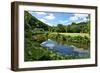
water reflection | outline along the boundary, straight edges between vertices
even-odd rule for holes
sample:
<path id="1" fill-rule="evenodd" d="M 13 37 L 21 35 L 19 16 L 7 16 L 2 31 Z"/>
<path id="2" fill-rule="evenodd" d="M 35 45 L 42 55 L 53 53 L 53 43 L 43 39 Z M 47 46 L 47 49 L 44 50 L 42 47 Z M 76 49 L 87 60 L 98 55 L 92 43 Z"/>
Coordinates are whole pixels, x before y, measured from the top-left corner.
<path id="1" fill-rule="evenodd" d="M 89 49 L 85 50 L 81 48 L 78 48 L 72 45 L 65 45 L 57 43 L 57 42 L 50 39 L 49 39 L 45 41 L 40 44 L 41 46 L 49 49 L 56 50 L 54 51 L 58 52 L 62 54 L 73 55 L 77 55 L 81 57 L 88 57 L 89 55 Z"/>

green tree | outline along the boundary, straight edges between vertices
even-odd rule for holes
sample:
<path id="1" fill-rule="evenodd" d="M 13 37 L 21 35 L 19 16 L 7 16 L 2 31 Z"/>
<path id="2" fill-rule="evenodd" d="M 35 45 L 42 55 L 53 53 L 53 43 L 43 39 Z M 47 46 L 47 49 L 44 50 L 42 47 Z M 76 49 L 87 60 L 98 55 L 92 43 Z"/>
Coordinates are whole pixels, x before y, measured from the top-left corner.
<path id="1" fill-rule="evenodd" d="M 58 24 L 57 27 L 56 31 L 59 32 L 66 32 L 66 29 L 64 25 L 62 24 Z"/>

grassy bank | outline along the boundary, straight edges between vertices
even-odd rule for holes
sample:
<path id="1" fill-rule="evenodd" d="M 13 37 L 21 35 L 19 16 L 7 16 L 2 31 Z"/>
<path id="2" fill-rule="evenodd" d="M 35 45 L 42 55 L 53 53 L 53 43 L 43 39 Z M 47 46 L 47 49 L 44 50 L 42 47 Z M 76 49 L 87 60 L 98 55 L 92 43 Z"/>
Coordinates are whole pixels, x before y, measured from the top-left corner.
<path id="1" fill-rule="evenodd" d="M 76 36 L 80 36 L 85 37 L 83 36 L 89 37 L 89 34 L 87 33 L 58 33 L 62 35 L 72 36 L 72 37 Z M 50 33 L 53 34 L 58 34 L 56 32 L 52 32 L 54 33 Z"/>
<path id="2" fill-rule="evenodd" d="M 32 36 L 31 39 L 26 38 L 25 41 L 25 61 L 36 61 L 40 60 L 38 61 L 42 60 L 40 61 L 45 60 L 57 60 L 72 59 L 82 59 L 80 58 L 84 59 L 83 58 L 76 55 L 63 55 L 59 53 L 55 52 L 57 51 L 49 50 L 46 48 L 41 47 L 40 44 L 41 43 L 47 40 L 48 39 L 50 39 L 56 41 L 58 43 L 68 45 L 73 45 L 77 47 L 87 49 L 89 48 L 90 40 L 88 35 L 87 34 L 73 33 L 52 33 L 48 32 L 42 33 L 35 33 L 33 32 L 29 34 Z"/>

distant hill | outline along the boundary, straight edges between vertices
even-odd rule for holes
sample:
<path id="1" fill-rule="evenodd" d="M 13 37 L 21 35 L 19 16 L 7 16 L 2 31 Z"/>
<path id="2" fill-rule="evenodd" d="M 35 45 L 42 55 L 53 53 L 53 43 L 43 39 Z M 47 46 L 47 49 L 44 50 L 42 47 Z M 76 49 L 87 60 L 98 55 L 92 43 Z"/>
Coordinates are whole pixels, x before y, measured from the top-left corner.
<path id="1" fill-rule="evenodd" d="M 62 32 L 75 33 L 90 33 L 90 21 L 77 23 L 75 22 L 74 22 L 70 25 L 59 24 L 56 26 L 50 26 L 47 24 L 41 21 L 34 16 L 31 15 L 28 11 L 24 11 L 24 19 L 25 27 L 25 31 L 29 30 L 33 30 L 37 31 L 38 28 L 40 32 L 41 31 L 45 31 L 56 32 Z"/>
<path id="2" fill-rule="evenodd" d="M 49 25 L 46 24 L 39 20 L 35 17 L 31 15 L 28 11 L 24 11 L 24 20 L 25 26 L 25 30 L 29 29 L 29 28 L 33 30 L 33 29 L 37 28 L 41 28 L 46 31 L 49 30 Z"/>

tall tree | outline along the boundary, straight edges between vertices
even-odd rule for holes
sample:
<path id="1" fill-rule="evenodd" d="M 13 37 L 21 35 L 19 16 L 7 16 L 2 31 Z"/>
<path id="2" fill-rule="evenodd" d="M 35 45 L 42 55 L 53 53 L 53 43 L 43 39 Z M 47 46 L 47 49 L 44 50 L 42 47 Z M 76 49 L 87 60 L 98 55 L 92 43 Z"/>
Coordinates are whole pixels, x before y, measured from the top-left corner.
<path id="1" fill-rule="evenodd" d="M 56 31 L 59 32 L 66 32 L 66 29 L 64 25 L 62 24 L 58 24 L 57 27 Z"/>

